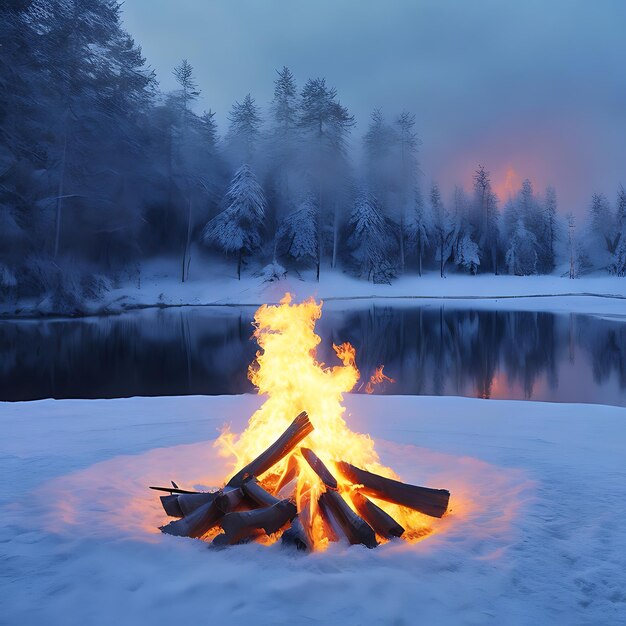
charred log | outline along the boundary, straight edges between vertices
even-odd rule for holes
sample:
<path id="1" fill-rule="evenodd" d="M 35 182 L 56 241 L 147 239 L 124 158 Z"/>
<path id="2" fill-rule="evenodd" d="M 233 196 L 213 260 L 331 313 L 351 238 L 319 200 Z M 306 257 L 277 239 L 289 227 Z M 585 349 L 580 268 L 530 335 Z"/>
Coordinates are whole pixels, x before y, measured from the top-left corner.
<path id="1" fill-rule="evenodd" d="M 400 537 L 404 532 L 404 528 L 398 523 L 386 512 L 371 501 L 358 491 L 351 492 L 351 499 L 358 513 L 373 529 L 378 535 L 386 539 L 390 539 L 393 537 Z"/>
<path id="2" fill-rule="evenodd" d="M 297 512 L 295 504 L 289 500 L 283 500 L 269 507 L 247 511 L 229 513 L 222 518 L 220 523 L 225 533 L 229 543 L 236 543 L 262 530 L 268 535 L 274 533 L 296 516 Z"/>
<path id="3" fill-rule="evenodd" d="M 301 451 L 302 455 L 327 488 L 336 491 L 338 488 L 337 480 L 331 473 L 325 465 L 313 451 L 302 446 Z"/>
<path id="4" fill-rule="evenodd" d="M 297 444 L 301 441 L 313 430 L 313 426 L 310 421 L 306 412 L 302 412 L 296 417 L 292 423 L 275 442 L 255 459 L 232 477 L 228 483 L 228 486 L 235 487 L 240 487 L 247 476 L 260 476 L 293 450 Z"/>
<path id="5" fill-rule="evenodd" d="M 199 507 L 189 515 L 179 520 L 174 521 L 159 528 L 162 532 L 173 535 L 197 538 L 201 537 L 212 528 L 217 525 L 220 519 L 228 512 L 232 510 L 241 503 L 244 497 L 240 489 L 232 488 L 226 488 L 218 493 L 215 498 Z"/>
<path id="6" fill-rule="evenodd" d="M 369 548 L 373 548 L 378 545 L 374 531 L 370 525 L 353 511 L 339 493 L 334 491 L 328 491 L 320 495 L 319 501 L 322 507 L 330 511 L 351 544 L 362 544 Z"/>
<path id="7" fill-rule="evenodd" d="M 178 518 L 185 516 L 181 509 L 178 502 L 178 494 L 171 494 L 169 495 L 159 497 L 163 507 L 163 508 L 168 516 Z"/>
<path id="8" fill-rule="evenodd" d="M 257 481 L 254 477 L 253 477 L 244 481 L 241 488 L 244 494 L 255 504 L 262 507 L 269 507 L 281 501 L 279 498 L 277 498 L 265 490 Z"/>
<path id="9" fill-rule="evenodd" d="M 293 546 L 299 551 L 312 551 L 314 544 L 311 523 L 310 500 L 307 498 L 297 516 L 292 520 L 291 525 L 282 535 L 281 540 L 284 545 Z"/>
<path id="10" fill-rule="evenodd" d="M 286 467 L 276 485 L 275 490 L 277 494 L 297 476 L 298 464 L 297 460 L 293 454 L 288 458 Z"/>
<path id="11" fill-rule="evenodd" d="M 449 491 L 444 489 L 433 489 L 404 483 L 363 470 L 345 462 L 338 462 L 337 465 L 342 474 L 351 482 L 363 486 L 360 490 L 363 494 L 411 508 L 427 515 L 440 518 L 447 511 L 450 495 Z"/>

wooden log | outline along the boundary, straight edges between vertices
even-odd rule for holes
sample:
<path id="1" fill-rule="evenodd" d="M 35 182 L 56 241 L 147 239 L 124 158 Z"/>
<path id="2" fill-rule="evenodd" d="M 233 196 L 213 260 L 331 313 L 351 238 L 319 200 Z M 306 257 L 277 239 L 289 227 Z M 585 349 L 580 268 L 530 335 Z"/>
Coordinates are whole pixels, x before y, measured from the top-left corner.
<path id="1" fill-rule="evenodd" d="M 400 537 L 404 532 L 404 528 L 398 523 L 386 512 L 368 499 L 358 491 L 353 491 L 350 495 L 353 503 L 358 513 L 373 529 L 378 535 L 386 539 L 390 539 L 393 537 Z"/>
<path id="2" fill-rule="evenodd" d="M 339 541 L 341 529 L 335 520 L 331 511 L 328 507 L 327 501 L 323 500 L 320 495 L 318 499 L 318 510 L 322 523 L 323 535 L 327 538 L 329 542 L 335 542 Z"/>
<path id="3" fill-rule="evenodd" d="M 255 504 L 262 507 L 269 507 L 281 501 L 280 499 L 272 495 L 263 488 L 254 477 L 244 481 L 241 488 L 244 494 Z"/>
<path id="4" fill-rule="evenodd" d="M 300 519 L 298 515 L 297 517 L 293 519 L 289 528 L 284 531 L 281 537 L 282 544 L 295 547 L 299 551 L 310 552 L 313 548 L 313 543 L 311 538 Z"/>
<path id="5" fill-rule="evenodd" d="M 217 525 L 220 519 L 229 511 L 230 511 L 240 504 L 244 497 L 240 489 L 236 488 L 225 488 L 219 492 L 217 496 L 210 501 L 199 507 L 189 515 L 179 520 L 174 521 L 159 528 L 162 532 L 176 536 L 181 536 L 197 538 L 201 537 L 212 528 Z"/>
<path id="6" fill-rule="evenodd" d="M 330 511 L 351 544 L 362 544 L 369 548 L 375 548 L 378 544 L 374 531 L 370 525 L 353 511 L 339 493 L 334 491 L 327 491 L 321 494 L 319 500 L 322 505 Z"/>
<path id="7" fill-rule="evenodd" d="M 178 503 L 178 494 L 169 494 L 171 495 L 161 496 L 160 500 L 165 511 L 168 516 L 173 517 L 179 518 L 184 517 L 184 514 L 180 507 Z"/>
<path id="8" fill-rule="evenodd" d="M 342 461 L 337 463 L 337 467 L 346 478 L 354 484 L 363 486 L 359 489 L 363 494 L 411 508 L 427 515 L 440 518 L 447 511 L 450 495 L 449 491 L 444 489 L 433 489 L 404 483 L 369 472 Z"/>
<path id="9" fill-rule="evenodd" d="M 292 501 L 285 499 L 267 508 L 228 513 L 221 519 L 220 524 L 228 538 L 229 543 L 236 543 L 262 529 L 268 535 L 278 531 L 284 525 L 296 516 L 297 512 L 296 506 Z"/>
<path id="10" fill-rule="evenodd" d="M 178 504 L 184 516 L 190 515 L 192 513 L 201 506 L 213 500 L 221 494 L 218 490 L 214 492 L 209 492 L 190 494 L 178 494 Z"/>
<path id="11" fill-rule="evenodd" d="M 287 464 L 275 488 L 275 493 L 277 494 L 288 484 L 295 478 L 297 474 L 298 464 L 297 460 L 293 454 L 287 459 Z"/>
<path id="12" fill-rule="evenodd" d="M 247 476 L 260 476 L 293 450 L 297 444 L 309 434 L 313 430 L 313 426 L 309 420 L 307 413 L 303 411 L 296 417 L 292 423 L 275 442 L 255 459 L 234 475 L 226 485 L 233 487 L 240 487 Z"/>
<path id="13" fill-rule="evenodd" d="M 281 541 L 283 545 L 293 546 L 299 551 L 312 551 L 314 544 L 312 533 L 310 510 L 310 501 L 307 499 L 296 517 L 292 520 L 291 525 L 281 536 Z"/>
<path id="14" fill-rule="evenodd" d="M 335 491 L 339 488 L 336 479 L 317 455 L 309 448 L 302 447 L 301 450 L 302 455 L 327 488 Z"/>
<path id="15" fill-rule="evenodd" d="M 164 509 L 167 514 L 172 517 L 183 517 L 189 515 L 198 508 L 204 504 L 211 501 L 220 494 L 217 490 L 216 492 L 208 492 L 184 494 L 173 494 L 166 496 L 161 496 L 160 499 Z"/>

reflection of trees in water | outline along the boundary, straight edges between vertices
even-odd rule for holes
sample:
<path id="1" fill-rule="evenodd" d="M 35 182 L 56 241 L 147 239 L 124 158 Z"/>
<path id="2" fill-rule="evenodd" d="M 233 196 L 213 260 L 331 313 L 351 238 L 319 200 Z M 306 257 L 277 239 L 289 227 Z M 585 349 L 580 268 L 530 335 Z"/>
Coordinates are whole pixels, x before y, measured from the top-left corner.
<path id="1" fill-rule="evenodd" d="M 536 381 L 543 375 L 552 389 L 558 385 L 557 362 L 567 345 L 567 320 L 549 313 L 459 310 L 443 306 L 412 309 L 373 308 L 336 314 L 339 320 L 333 322 L 333 341 L 350 340 L 357 348 L 357 361 L 364 374 L 384 362 L 387 373 L 396 379 L 396 384 L 385 389 L 387 393 L 435 394 L 454 393 L 490 397 L 496 376 L 509 387 L 520 385 L 526 397 L 531 397 Z"/>
<path id="2" fill-rule="evenodd" d="M 349 341 L 357 348 L 357 362 L 365 380 L 382 364 L 396 383 L 381 386 L 380 393 L 455 394 L 483 397 L 532 396 L 539 382 L 555 389 L 558 384 L 558 364 L 574 358 L 577 346 L 591 363 L 597 385 L 603 384 L 616 372 L 621 388 L 626 390 L 626 324 L 580 315 L 565 316 L 546 313 L 466 310 L 437 306 L 402 308 L 375 305 L 343 312 L 326 309 L 318 327 L 322 340 L 318 357 L 329 365 L 338 363 L 331 344 Z M 145 311 L 119 316 L 83 320 L 0 323 L 0 399 L 30 399 L 40 397 L 106 397 L 141 395 L 239 393 L 253 390 L 245 375 L 258 346 L 251 340 L 253 307 L 237 309 L 178 309 Z"/>
<path id="3" fill-rule="evenodd" d="M 599 324 L 597 319 L 591 316 L 579 316 L 577 323 L 577 342 L 588 354 L 591 360 L 594 379 L 597 384 L 606 383 L 615 372 L 621 390 L 626 388 L 626 323 L 612 320 L 602 320 L 602 324 Z"/>
<path id="4" fill-rule="evenodd" d="M 95 319 L 9 323 L 0 323 L 1 372 L 0 398 L 13 400 L 47 397 L 114 397 L 138 395 L 156 395 L 238 393 L 253 389 L 246 377 L 247 364 L 254 358 L 255 344 L 248 340 L 253 330 L 251 324 L 253 310 L 229 311 L 221 315 L 194 309 L 181 314 L 181 310 L 162 310 Z"/>

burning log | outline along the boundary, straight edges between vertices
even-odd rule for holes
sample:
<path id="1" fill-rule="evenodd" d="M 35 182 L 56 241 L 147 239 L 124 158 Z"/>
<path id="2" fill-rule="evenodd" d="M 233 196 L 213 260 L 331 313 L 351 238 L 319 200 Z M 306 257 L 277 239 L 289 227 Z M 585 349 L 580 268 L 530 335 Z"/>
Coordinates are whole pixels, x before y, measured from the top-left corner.
<path id="1" fill-rule="evenodd" d="M 264 507 L 269 507 L 281 501 L 280 499 L 272 495 L 261 486 L 254 477 L 244 481 L 244 482 L 241 488 L 244 494 L 257 505 Z"/>
<path id="2" fill-rule="evenodd" d="M 226 488 L 216 493 L 214 498 L 204 504 L 196 509 L 189 515 L 179 520 L 174 521 L 159 528 L 162 532 L 176 536 L 181 536 L 197 538 L 202 536 L 212 528 L 217 525 L 219 521 L 225 514 L 234 509 L 240 504 L 244 497 L 242 491 L 237 488 Z"/>
<path id="3" fill-rule="evenodd" d="M 246 511 L 228 513 L 222 518 L 220 523 L 226 535 L 220 542 L 236 543 L 252 535 L 257 534 L 260 529 L 268 535 L 276 532 L 289 521 L 297 515 L 296 505 L 286 498 L 273 505 L 265 508 Z"/>
<path id="4" fill-rule="evenodd" d="M 311 524 L 310 501 L 308 498 L 296 517 L 292 520 L 291 525 L 282 535 L 281 540 L 283 544 L 293 546 L 299 551 L 311 551 L 314 545 Z"/>
<path id="5" fill-rule="evenodd" d="M 371 526 L 351 509 L 338 492 L 334 491 L 327 491 L 319 496 L 319 502 L 322 507 L 330 511 L 351 544 L 362 544 L 369 548 L 373 548 L 378 545 L 374 531 Z"/>
<path id="6" fill-rule="evenodd" d="M 314 427 L 309 420 L 307 413 L 303 411 L 296 417 L 292 423 L 275 442 L 255 459 L 231 478 L 226 486 L 235 487 L 240 487 L 247 476 L 260 476 L 268 470 L 293 450 L 298 443 L 313 431 Z"/>
<path id="7" fill-rule="evenodd" d="M 296 550 L 310 552 L 313 548 L 313 542 L 311 536 L 306 530 L 298 514 L 292 521 L 290 526 L 282 535 L 281 539 L 283 544 L 294 546 Z"/>
<path id="8" fill-rule="evenodd" d="M 287 459 L 287 464 L 284 471 L 275 487 L 275 493 L 279 493 L 283 488 L 296 478 L 298 469 L 298 464 L 297 460 L 293 454 Z"/>
<path id="9" fill-rule="evenodd" d="M 393 537 L 401 537 L 405 529 L 399 524 L 386 512 L 368 499 L 358 491 L 351 492 L 351 499 L 358 513 L 373 529 L 378 535 L 386 539 L 390 539 Z"/>
<path id="10" fill-rule="evenodd" d="M 331 473 L 321 460 L 312 450 L 302 447 L 300 451 L 305 459 L 327 488 L 336 491 L 338 488 L 337 480 Z"/>
<path id="11" fill-rule="evenodd" d="M 404 483 L 363 470 L 341 460 L 337 465 L 342 474 L 351 482 L 363 486 L 360 490 L 363 494 L 411 508 L 427 515 L 440 518 L 447 511 L 450 495 L 449 491 L 444 489 L 433 489 Z"/>

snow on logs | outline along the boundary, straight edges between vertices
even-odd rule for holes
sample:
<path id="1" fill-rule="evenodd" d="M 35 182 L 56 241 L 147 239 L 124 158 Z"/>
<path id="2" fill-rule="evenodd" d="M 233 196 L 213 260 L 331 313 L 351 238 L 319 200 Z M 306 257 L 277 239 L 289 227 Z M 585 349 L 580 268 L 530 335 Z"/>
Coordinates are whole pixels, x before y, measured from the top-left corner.
<path id="1" fill-rule="evenodd" d="M 172 535 L 199 538 L 218 527 L 222 531 L 214 537 L 212 545 L 219 547 L 245 542 L 281 531 L 282 543 L 308 552 L 314 548 L 310 493 L 300 496 L 298 506 L 293 497 L 283 498 L 275 496 L 297 476 L 298 462 L 292 452 L 314 430 L 306 412 L 302 412 L 272 445 L 233 476 L 223 488 L 214 492 L 194 492 L 172 487 L 150 487 L 170 494 L 160 497 L 166 514 L 177 519 L 161 527 L 162 532 Z M 351 487 L 340 487 L 336 478 L 312 449 L 300 447 L 299 452 L 320 480 L 321 493 L 316 503 L 324 535 L 328 541 L 346 540 L 352 544 L 361 544 L 373 549 L 381 541 L 400 537 L 405 529 L 386 512 L 367 497 L 394 503 L 434 517 L 441 517 L 447 509 L 450 495 L 447 490 L 421 487 L 382 477 L 342 461 L 336 463 L 337 468 Z M 274 494 L 266 490 L 256 479 L 288 455 L 286 468 L 273 488 Z"/>

